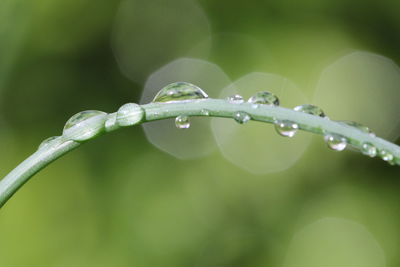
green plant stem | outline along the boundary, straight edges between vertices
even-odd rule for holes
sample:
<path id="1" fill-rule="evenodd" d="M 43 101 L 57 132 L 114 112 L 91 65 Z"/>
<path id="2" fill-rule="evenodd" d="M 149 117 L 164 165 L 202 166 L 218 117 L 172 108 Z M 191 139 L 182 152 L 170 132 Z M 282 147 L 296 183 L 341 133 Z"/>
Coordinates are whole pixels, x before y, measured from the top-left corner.
<path id="1" fill-rule="evenodd" d="M 299 129 L 317 134 L 323 135 L 327 133 L 340 135 L 346 138 L 349 144 L 359 149 L 363 143 L 369 143 L 376 147 L 379 151 L 384 150 L 393 155 L 396 159 L 400 159 L 400 147 L 383 139 L 371 135 L 363 132 L 357 129 L 338 122 L 333 121 L 327 118 L 323 118 L 285 108 L 265 105 L 259 105 L 258 109 L 249 103 L 231 103 L 225 100 L 211 99 L 204 99 L 202 100 L 197 100 L 163 103 L 152 103 L 141 106 L 145 111 L 145 116 L 142 122 L 145 122 L 173 118 L 179 115 L 219 117 L 232 118 L 236 111 L 243 111 L 250 115 L 252 120 L 263 122 L 273 123 L 277 120 L 287 120 L 298 124 Z M 0 182 L 0 207 L 2 207 L 13 194 L 36 173 L 58 158 L 72 150 L 81 144 L 70 140 L 65 140 L 61 144 L 38 150 L 13 170 L 5 177 Z M 115 120 L 116 112 L 108 115 L 112 123 L 107 126 L 108 132 L 121 128 Z"/>

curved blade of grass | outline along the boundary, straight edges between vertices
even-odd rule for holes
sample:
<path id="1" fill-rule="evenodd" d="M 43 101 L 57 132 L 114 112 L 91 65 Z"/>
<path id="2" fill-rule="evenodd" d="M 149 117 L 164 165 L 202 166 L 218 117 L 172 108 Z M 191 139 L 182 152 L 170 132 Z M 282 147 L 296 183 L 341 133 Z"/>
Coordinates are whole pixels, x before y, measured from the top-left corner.
<path id="1" fill-rule="evenodd" d="M 252 120 L 262 122 L 273 123 L 277 120 L 288 120 L 298 124 L 299 129 L 313 133 L 323 135 L 327 133 L 341 135 L 347 139 L 348 144 L 356 148 L 361 149 L 362 144 L 367 143 L 372 144 L 379 151 L 383 150 L 393 155 L 397 164 L 400 164 L 400 147 L 383 139 L 376 137 L 352 127 L 350 127 L 342 123 L 281 107 L 261 105 L 256 109 L 251 103 L 232 103 L 224 100 L 214 99 L 202 99 L 200 100 L 192 100 L 164 103 L 152 103 L 140 106 L 145 110 L 144 117 L 140 123 L 176 117 L 180 115 L 195 116 L 204 116 L 232 118 L 235 112 L 240 111 L 245 112 L 250 115 Z M 0 181 L 0 207 L 2 207 L 15 192 L 35 174 L 52 162 L 82 144 L 68 139 L 55 146 L 51 146 L 37 151 L 19 165 Z M 121 128 L 115 119 L 117 113 L 110 113 L 108 118 L 106 130 L 110 132 Z M 204 110 L 208 111 L 205 116 Z"/>

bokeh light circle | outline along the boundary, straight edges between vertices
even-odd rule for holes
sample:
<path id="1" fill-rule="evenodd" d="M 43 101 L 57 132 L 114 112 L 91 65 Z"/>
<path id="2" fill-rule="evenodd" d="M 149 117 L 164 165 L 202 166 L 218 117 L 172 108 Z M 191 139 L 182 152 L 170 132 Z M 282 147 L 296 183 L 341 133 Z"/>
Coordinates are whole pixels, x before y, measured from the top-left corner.
<path id="1" fill-rule="evenodd" d="M 260 123 L 251 121 L 244 125 L 240 125 L 233 120 L 213 118 L 212 123 L 213 132 L 220 149 L 225 158 L 237 166 L 254 174 L 263 174 L 283 171 L 296 163 L 309 145 L 312 137 L 308 134 L 298 132 L 296 136 L 290 139 L 279 136 L 271 124 Z M 224 89 L 220 95 L 220 98 L 224 98 L 230 95 L 239 94 L 243 96 L 246 100 L 258 91 L 268 91 L 277 95 L 281 102 L 282 106 L 290 108 L 303 103 L 307 103 L 305 96 L 296 86 L 286 78 L 275 74 L 263 73 L 254 72 L 242 77 Z"/>
<path id="2" fill-rule="evenodd" d="M 344 267 L 386 267 L 386 261 L 385 255 L 380 245 L 369 231 L 362 225 L 353 221 L 337 218 L 323 218 L 307 226 L 297 233 L 292 240 L 283 267 L 335 267 L 339 266 Z"/>
<path id="3" fill-rule="evenodd" d="M 324 69 L 317 86 L 314 98 L 314 102 L 321 106 L 330 118 L 341 120 L 349 120 L 356 121 L 370 127 L 374 131 L 380 136 L 387 139 L 392 140 L 399 136 L 399 120 L 400 122 L 398 101 L 400 98 L 400 69 L 393 61 L 385 57 L 375 54 L 360 51 L 356 51 L 342 57 Z"/>
<path id="4" fill-rule="evenodd" d="M 142 83 L 150 73 L 172 60 L 176 58 L 184 56 L 205 57 L 207 56 L 209 48 L 204 46 L 193 49 L 198 43 L 210 35 L 210 27 L 208 19 L 204 12 L 196 2 L 191 0 L 154 0 L 150 1 L 144 0 L 126 0 L 122 2 L 117 14 L 112 41 L 112 47 L 116 58 L 124 74 L 129 78 L 137 82 Z"/>
<path id="5" fill-rule="evenodd" d="M 191 159 L 204 156 L 212 152 L 216 147 L 210 126 L 210 118 L 198 117 L 196 118 L 190 118 L 191 124 L 190 129 L 176 129 L 174 119 L 170 119 L 142 124 L 147 138 L 155 146 L 163 151 L 180 159 Z M 150 103 L 158 91 L 165 86 L 171 83 L 181 81 L 188 82 L 200 87 L 211 97 L 216 97 L 223 87 L 228 86 L 231 82 L 225 73 L 216 65 L 207 61 L 197 59 L 185 58 L 180 58 L 166 65 L 152 74 L 148 79 L 145 85 L 140 102 L 141 104 Z"/>

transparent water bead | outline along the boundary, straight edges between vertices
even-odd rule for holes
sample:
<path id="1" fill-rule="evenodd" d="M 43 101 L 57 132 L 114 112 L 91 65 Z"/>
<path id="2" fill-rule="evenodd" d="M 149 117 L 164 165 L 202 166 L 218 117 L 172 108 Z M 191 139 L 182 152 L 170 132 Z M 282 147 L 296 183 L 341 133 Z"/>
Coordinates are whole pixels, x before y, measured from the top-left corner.
<path id="1" fill-rule="evenodd" d="M 375 136 L 375 135 L 371 130 L 370 128 L 360 123 L 352 121 L 338 121 L 340 122 L 347 125 L 355 128 L 365 133 L 367 133 L 373 136 Z"/>
<path id="2" fill-rule="evenodd" d="M 393 159 L 394 158 L 392 154 L 389 152 L 383 149 L 384 150 L 380 150 L 379 153 L 379 155 L 384 161 L 391 162 Z"/>
<path id="3" fill-rule="evenodd" d="M 179 115 L 181 116 L 176 117 L 175 122 L 176 127 L 180 129 L 188 129 L 190 126 L 190 121 L 188 116 L 184 115 Z"/>
<path id="4" fill-rule="evenodd" d="M 374 157 L 376 156 L 378 152 L 376 147 L 370 143 L 363 143 L 361 147 L 361 150 L 362 154 L 372 157 Z"/>
<path id="5" fill-rule="evenodd" d="M 41 143 L 38 148 L 38 150 L 39 150 L 50 147 L 51 146 L 57 145 L 61 143 L 62 143 L 62 138 L 59 136 L 54 136 L 50 137 L 41 142 Z"/>
<path id="6" fill-rule="evenodd" d="M 257 104 L 270 105 L 279 106 L 280 102 L 277 96 L 267 91 L 260 91 L 262 92 L 257 92 L 256 94 L 249 98 L 248 102 L 257 105 Z"/>
<path id="7" fill-rule="evenodd" d="M 335 134 L 328 134 L 324 136 L 324 139 L 329 148 L 336 151 L 341 151 L 345 149 L 347 145 L 347 139 L 342 136 Z"/>
<path id="8" fill-rule="evenodd" d="M 237 94 L 229 96 L 225 99 L 229 102 L 232 103 L 243 103 L 244 101 L 243 97 L 241 95 Z"/>
<path id="9" fill-rule="evenodd" d="M 123 126 L 131 126 L 137 124 L 142 120 L 144 116 L 144 112 L 143 108 L 139 105 L 134 103 L 128 103 L 120 107 L 117 113 L 117 117 L 116 118 L 118 125 Z"/>
<path id="10" fill-rule="evenodd" d="M 246 123 L 251 119 L 250 115 L 245 112 L 241 111 L 236 111 L 238 112 L 235 112 L 233 116 L 234 120 L 240 124 L 242 124 Z"/>
<path id="11" fill-rule="evenodd" d="M 157 93 L 152 102 L 169 102 L 182 101 L 194 99 L 205 99 L 209 97 L 203 90 L 196 86 L 190 83 L 184 82 L 177 82 L 168 85 L 163 88 Z"/>
<path id="12" fill-rule="evenodd" d="M 302 105 L 297 106 L 293 109 L 296 111 L 305 113 L 321 117 L 326 117 L 326 116 L 322 109 L 314 105 L 310 104 L 304 104 Z"/>
<path id="13" fill-rule="evenodd" d="M 83 111 L 76 114 L 69 119 L 64 126 L 63 135 L 66 139 L 70 139 L 76 141 L 84 141 L 89 139 L 101 133 L 104 129 L 104 124 L 107 117 L 107 113 L 100 111 L 90 110 L 88 111 Z"/>
<path id="14" fill-rule="evenodd" d="M 290 121 L 284 120 L 280 121 L 277 121 L 274 123 L 276 131 L 282 136 L 287 137 L 293 137 L 297 132 L 299 128 L 298 124 L 295 123 Z"/>

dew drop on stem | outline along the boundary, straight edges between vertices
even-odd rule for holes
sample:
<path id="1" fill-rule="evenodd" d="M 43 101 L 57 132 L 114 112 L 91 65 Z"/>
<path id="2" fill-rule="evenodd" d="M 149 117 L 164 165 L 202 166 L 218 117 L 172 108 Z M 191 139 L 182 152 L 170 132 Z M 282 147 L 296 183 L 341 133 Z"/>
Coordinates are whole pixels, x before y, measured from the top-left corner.
<path id="1" fill-rule="evenodd" d="M 188 116 L 184 115 L 180 115 L 176 117 L 175 122 L 175 126 L 179 129 L 188 129 L 190 126 L 190 121 Z"/>
<path id="2" fill-rule="evenodd" d="M 228 96 L 226 99 L 228 102 L 237 104 L 244 103 L 244 100 L 242 96 L 238 94 L 236 94 L 234 95 Z"/>
<path id="3" fill-rule="evenodd" d="M 347 139 L 342 136 L 335 134 L 326 134 L 324 137 L 324 139 L 329 148 L 336 151 L 341 151 L 345 149 L 347 145 Z"/>
<path id="4" fill-rule="evenodd" d="M 69 119 L 66 123 L 63 130 L 63 138 L 80 142 L 81 141 L 85 141 L 94 137 L 103 132 L 104 128 L 104 124 L 107 116 L 107 113 L 100 111 L 91 110 L 87 111 L 83 111 L 76 114 Z"/>
<path id="5" fill-rule="evenodd" d="M 53 136 L 51 137 L 50 137 L 41 142 L 38 148 L 38 150 L 39 150 L 51 147 L 52 146 L 58 145 L 58 144 L 62 143 L 62 138 L 59 136 Z"/>
<path id="6" fill-rule="evenodd" d="M 292 137 L 297 133 L 299 126 L 298 128 L 298 124 L 294 123 L 295 122 L 284 120 L 280 120 L 282 121 L 276 121 L 274 124 L 276 130 L 279 135 L 286 137 Z"/>
<path id="7" fill-rule="evenodd" d="M 322 109 L 314 105 L 310 104 L 305 104 L 297 106 L 293 109 L 296 111 L 305 113 L 316 116 L 322 117 L 326 117 L 326 116 Z"/>
<path id="8" fill-rule="evenodd" d="M 251 103 L 255 105 L 268 105 L 279 106 L 280 102 L 277 96 L 267 91 L 260 91 L 262 92 L 257 92 L 256 94 L 249 98 L 248 103 Z"/>
<path id="9" fill-rule="evenodd" d="M 196 86 L 190 83 L 184 82 L 177 82 L 168 85 L 163 88 L 157 93 L 152 102 L 175 102 L 188 100 L 199 99 L 205 99 L 209 97 L 203 90 Z"/>
<path id="10" fill-rule="evenodd" d="M 363 143 L 361 146 L 361 150 L 362 154 L 366 155 L 370 157 L 375 157 L 377 154 L 377 148 L 373 145 L 370 143 Z"/>
<path id="11" fill-rule="evenodd" d="M 143 108 L 139 105 L 134 103 L 128 103 L 120 107 L 117 113 L 116 122 L 117 120 L 118 125 L 123 126 L 131 126 L 137 124 L 142 120 L 144 116 L 144 112 Z"/>
<path id="12" fill-rule="evenodd" d="M 389 152 L 383 149 L 379 151 L 379 155 L 384 161 L 391 162 L 393 159 L 394 158 L 392 154 Z"/>
<path id="13" fill-rule="evenodd" d="M 245 112 L 241 111 L 238 111 L 234 113 L 233 116 L 234 119 L 237 123 L 242 124 L 246 123 L 251 119 L 250 115 Z"/>

